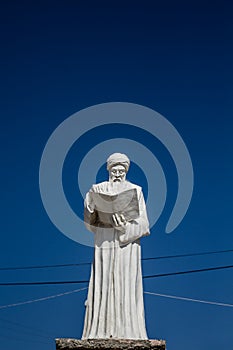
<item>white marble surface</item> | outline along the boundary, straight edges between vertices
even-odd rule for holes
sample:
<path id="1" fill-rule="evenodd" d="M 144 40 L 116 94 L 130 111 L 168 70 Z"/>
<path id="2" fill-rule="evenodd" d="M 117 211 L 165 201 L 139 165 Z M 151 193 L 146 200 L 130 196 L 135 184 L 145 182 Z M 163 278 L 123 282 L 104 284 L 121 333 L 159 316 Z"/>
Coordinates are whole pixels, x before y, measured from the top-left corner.
<path id="1" fill-rule="evenodd" d="M 86 227 L 95 234 L 95 246 L 94 259 L 92 267 L 87 300 L 84 327 L 82 339 L 118 338 L 125 339 L 147 339 L 145 323 L 142 280 L 141 263 L 141 255 L 140 238 L 149 234 L 149 226 L 144 199 L 141 187 L 126 181 L 126 175 L 128 168 L 124 162 L 115 164 L 113 160 L 109 170 L 109 180 L 92 186 L 85 199 L 85 215 Z M 128 222 L 123 218 L 113 214 L 113 227 L 107 227 L 98 223 L 98 215 L 95 211 L 94 205 L 90 200 L 90 192 L 93 191 L 98 193 L 111 194 L 115 194 L 133 188 L 137 190 L 140 214 L 138 218 L 132 221 Z"/>

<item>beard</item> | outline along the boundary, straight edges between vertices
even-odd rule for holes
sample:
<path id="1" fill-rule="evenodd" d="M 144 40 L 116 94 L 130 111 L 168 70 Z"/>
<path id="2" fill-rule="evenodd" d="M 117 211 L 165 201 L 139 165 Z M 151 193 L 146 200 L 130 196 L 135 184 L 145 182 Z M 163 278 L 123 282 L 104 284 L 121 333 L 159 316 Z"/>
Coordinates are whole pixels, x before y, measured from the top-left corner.
<path id="1" fill-rule="evenodd" d="M 117 178 L 112 181 L 114 182 L 120 182 L 124 180 L 120 178 L 119 178 Z"/>

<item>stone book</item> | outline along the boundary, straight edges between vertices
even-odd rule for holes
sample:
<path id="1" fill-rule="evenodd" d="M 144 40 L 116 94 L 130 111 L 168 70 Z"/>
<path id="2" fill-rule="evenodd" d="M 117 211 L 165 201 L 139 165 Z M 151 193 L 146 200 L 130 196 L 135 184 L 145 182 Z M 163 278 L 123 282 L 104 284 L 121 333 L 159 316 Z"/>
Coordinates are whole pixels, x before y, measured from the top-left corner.
<path id="1" fill-rule="evenodd" d="M 139 205 L 138 201 L 137 190 L 134 188 L 121 192 L 117 194 L 111 195 L 101 193 L 91 192 L 91 196 L 93 201 L 95 205 L 95 209 L 98 213 L 99 220 L 105 224 L 112 224 L 112 215 L 116 213 L 120 215 L 123 214 L 126 220 L 127 221 L 131 221 L 139 217 Z"/>

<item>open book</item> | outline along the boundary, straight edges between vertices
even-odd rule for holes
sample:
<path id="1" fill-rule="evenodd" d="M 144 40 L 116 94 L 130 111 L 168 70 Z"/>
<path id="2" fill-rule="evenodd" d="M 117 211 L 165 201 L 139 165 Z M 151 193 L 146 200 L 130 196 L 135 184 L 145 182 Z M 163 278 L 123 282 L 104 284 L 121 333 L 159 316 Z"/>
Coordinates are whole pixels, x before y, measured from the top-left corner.
<path id="1" fill-rule="evenodd" d="M 112 219 L 112 215 L 116 213 L 123 214 L 126 220 L 129 221 L 133 220 L 139 217 L 139 206 L 137 194 L 137 189 L 131 189 L 119 193 L 119 194 L 112 195 L 104 194 L 100 193 L 90 192 L 90 195 L 95 205 L 95 209 L 97 210 L 99 219 L 102 222 L 106 224 L 111 224 L 113 223 Z"/>

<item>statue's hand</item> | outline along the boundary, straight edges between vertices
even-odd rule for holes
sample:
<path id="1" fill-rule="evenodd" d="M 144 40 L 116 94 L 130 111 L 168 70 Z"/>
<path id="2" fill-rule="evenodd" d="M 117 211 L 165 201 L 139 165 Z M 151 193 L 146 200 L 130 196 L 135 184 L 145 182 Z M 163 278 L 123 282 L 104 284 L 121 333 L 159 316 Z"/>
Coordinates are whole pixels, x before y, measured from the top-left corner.
<path id="1" fill-rule="evenodd" d="M 94 213 L 95 209 L 95 205 L 89 194 L 88 195 L 86 201 L 86 203 L 88 210 L 90 213 Z"/>
<path id="2" fill-rule="evenodd" d="M 90 213 L 94 213 L 95 210 L 95 206 L 93 202 L 92 202 L 88 204 L 87 207 Z"/>
<path id="3" fill-rule="evenodd" d="M 112 215 L 113 223 L 115 228 L 120 231 L 124 233 L 125 233 L 125 229 L 126 227 L 127 221 L 124 216 L 125 215 L 121 214 L 116 213 Z"/>

